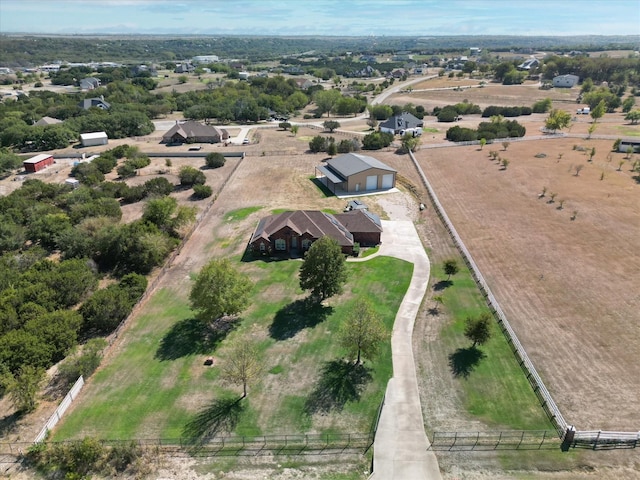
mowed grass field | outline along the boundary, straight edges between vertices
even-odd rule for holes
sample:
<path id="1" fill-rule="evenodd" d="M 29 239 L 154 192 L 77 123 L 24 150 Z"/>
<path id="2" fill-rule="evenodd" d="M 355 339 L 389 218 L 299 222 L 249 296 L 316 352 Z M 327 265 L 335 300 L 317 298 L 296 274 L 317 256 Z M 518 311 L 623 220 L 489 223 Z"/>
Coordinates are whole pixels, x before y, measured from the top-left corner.
<path id="1" fill-rule="evenodd" d="M 390 344 L 385 344 L 376 360 L 365 362 L 366 375 L 352 378 L 348 368 L 341 368 L 342 352 L 336 341 L 336 332 L 348 313 L 354 298 L 370 298 L 390 333 L 396 311 L 410 281 L 412 266 L 404 261 L 380 256 L 364 263 L 349 263 L 349 280 L 342 296 L 330 299 L 327 305 L 309 308 L 304 303 L 305 294 L 299 290 L 297 272 L 301 262 L 293 260 L 274 262 L 257 261 L 242 263 L 236 258 L 237 266 L 255 279 L 251 306 L 237 322 L 237 327 L 221 342 L 209 341 L 193 317 L 185 296 L 168 288 L 157 291 L 124 333 L 125 338 L 85 387 L 77 405 L 56 430 L 54 439 L 59 440 L 92 435 L 105 439 L 152 438 L 180 439 L 191 418 L 221 400 L 240 398 L 241 388 L 220 383 L 217 365 L 224 357 L 227 342 L 240 336 L 248 336 L 259 344 L 264 365 L 263 373 L 258 381 L 249 387 L 249 396 L 241 401 L 236 419 L 219 430 L 220 434 L 233 433 L 243 435 L 341 432 L 367 433 L 375 416 L 391 373 Z M 214 367 L 203 366 L 203 362 L 209 354 L 215 357 Z M 333 390 L 328 386 L 333 382 L 342 382 L 341 387 Z"/>

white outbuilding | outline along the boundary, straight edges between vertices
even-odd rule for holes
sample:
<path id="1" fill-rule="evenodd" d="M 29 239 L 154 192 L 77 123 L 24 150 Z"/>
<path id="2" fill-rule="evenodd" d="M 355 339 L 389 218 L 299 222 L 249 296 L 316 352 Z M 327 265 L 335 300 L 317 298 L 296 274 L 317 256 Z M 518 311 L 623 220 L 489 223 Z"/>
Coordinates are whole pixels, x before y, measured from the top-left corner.
<path id="1" fill-rule="evenodd" d="M 108 145 L 108 135 L 104 132 L 94 132 L 88 133 L 80 134 L 80 141 L 83 147 L 102 145 Z"/>

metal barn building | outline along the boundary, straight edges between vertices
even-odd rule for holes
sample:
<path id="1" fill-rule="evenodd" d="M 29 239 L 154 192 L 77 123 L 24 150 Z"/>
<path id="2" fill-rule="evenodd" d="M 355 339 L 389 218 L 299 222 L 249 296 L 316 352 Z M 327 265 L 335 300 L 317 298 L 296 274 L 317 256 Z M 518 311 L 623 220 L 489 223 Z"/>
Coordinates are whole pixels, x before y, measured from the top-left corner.
<path id="1" fill-rule="evenodd" d="M 40 154 L 24 161 L 23 164 L 25 171 L 29 173 L 34 173 L 44 169 L 54 163 L 54 159 L 52 155 L 48 154 Z"/>
<path id="2" fill-rule="evenodd" d="M 108 145 L 108 135 L 104 132 L 94 132 L 90 133 L 80 134 L 80 140 L 83 147 L 102 145 Z"/>

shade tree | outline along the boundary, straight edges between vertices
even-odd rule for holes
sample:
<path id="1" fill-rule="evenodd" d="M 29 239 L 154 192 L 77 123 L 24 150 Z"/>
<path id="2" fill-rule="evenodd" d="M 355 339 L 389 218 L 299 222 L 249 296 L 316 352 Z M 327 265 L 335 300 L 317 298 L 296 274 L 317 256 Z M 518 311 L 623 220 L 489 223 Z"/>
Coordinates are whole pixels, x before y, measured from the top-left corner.
<path id="1" fill-rule="evenodd" d="M 253 285 L 248 276 L 238 271 L 236 267 L 227 259 L 214 259 L 204 266 L 197 275 L 190 293 L 191 308 L 195 313 L 196 318 L 206 323 L 210 323 L 224 316 L 235 316 L 244 310 L 249 304 L 249 297 Z"/>
<path id="2" fill-rule="evenodd" d="M 304 290 L 309 290 L 312 297 L 322 301 L 330 297 L 342 292 L 343 286 L 347 279 L 347 275 L 345 258 L 341 248 L 335 239 L 325 235 L 313 243 L 305 255 L 299 274 L 300 287 Z"/>

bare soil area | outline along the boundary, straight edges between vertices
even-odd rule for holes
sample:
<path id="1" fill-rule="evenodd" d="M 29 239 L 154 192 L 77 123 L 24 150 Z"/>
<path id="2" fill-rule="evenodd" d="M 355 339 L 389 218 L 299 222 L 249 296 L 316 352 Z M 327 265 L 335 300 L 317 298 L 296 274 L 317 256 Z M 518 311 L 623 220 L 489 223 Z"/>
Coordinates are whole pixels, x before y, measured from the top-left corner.
<path id="1" fill-rule="evenodd" d="M 523 343 L 568 421 L 581 429 L 637 430 L 638 421 L 636 400 L 640 395 L 640 369 L 634 359 L 640 348 L 639 314 L 640 310 L 640 280 L 637 274 L 640 259 L 636 254 L 640 245 L 640 204 L 638 200 L 638 186 L 627 164 L 618 172 L 618 161 L 624 154 L 613 153 L 611 162 L 604 157 L 611 147 L 611 141 L 557 139 L 543 141 L 514 143 L 501 155 L 511 159 L 508 169 L 503 170 L 476 146 L 421 150 L 418 154 L 420 163 Z M 572 149 L 575 143 L 602 152 L 590 163 L 584 152 Z M 544 186 L 548 189 L 544 198 L 538 198 Z M 545 153 L 547 158 L 535 158 L 536 153 Z M 576 176 L 577 165 L 584 169 Z M 551 192 L 557 195 L 551 204 Z"/>

